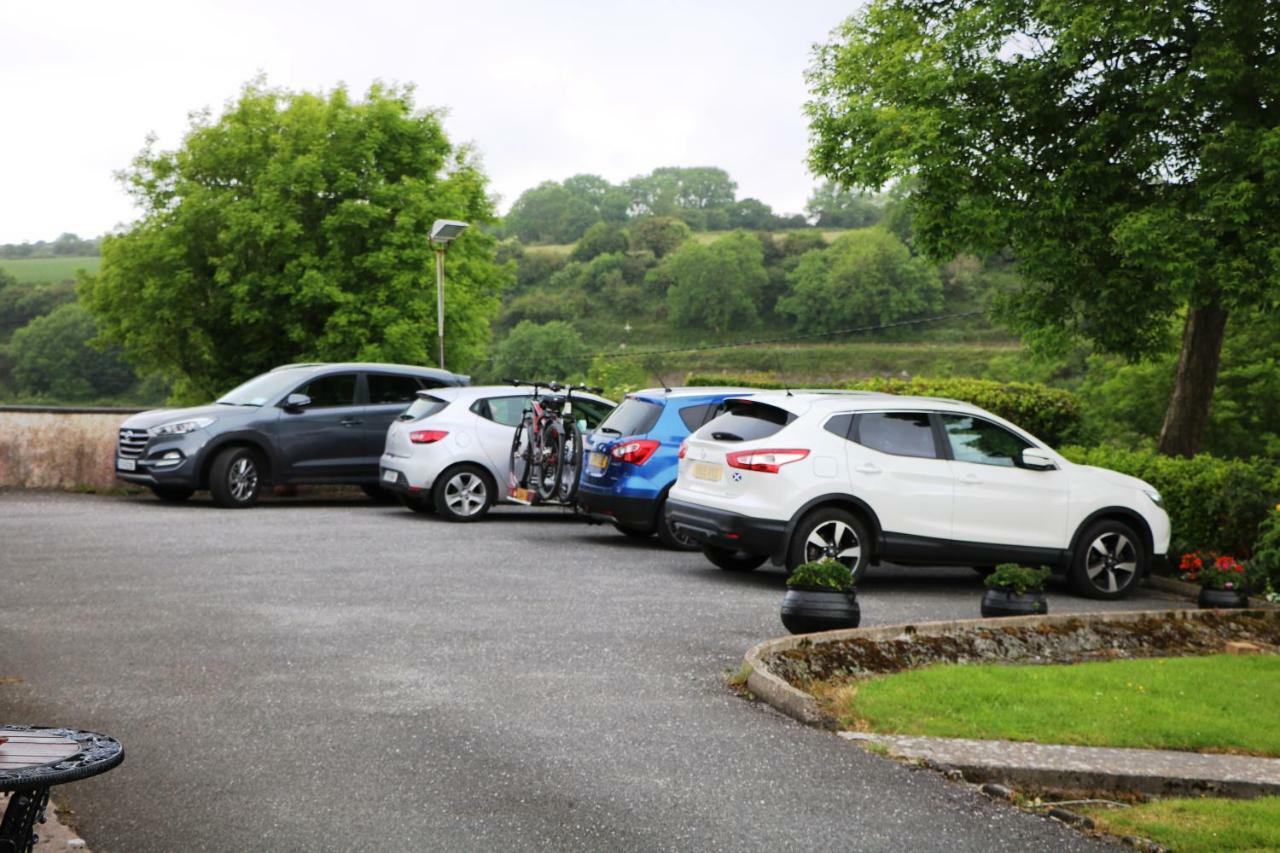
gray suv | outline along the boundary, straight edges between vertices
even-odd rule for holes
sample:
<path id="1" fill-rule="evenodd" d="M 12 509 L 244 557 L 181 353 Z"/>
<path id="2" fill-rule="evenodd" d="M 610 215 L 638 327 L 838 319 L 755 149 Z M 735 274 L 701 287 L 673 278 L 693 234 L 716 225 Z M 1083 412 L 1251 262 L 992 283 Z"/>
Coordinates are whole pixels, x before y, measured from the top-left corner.
<path id="1" fill-rule="evenodd" d="M 389 424 L 414 401 L 419 390 L 468 384 L 469 377 L 435 369 L 389 364 L 288 364 L 249 380 L 210 405 L 191 408 L 152 410 L 127 419 L 119 432 L 115 468 L 118 479 L 147 486 L 163 501 L 183 501 L 199 489 L 209 489 L 215 504 L 232 509 L 252 506 L 266 484 L 356 484 L 375 497 L 383 495 L 378 487 L 379 462 Z"/>

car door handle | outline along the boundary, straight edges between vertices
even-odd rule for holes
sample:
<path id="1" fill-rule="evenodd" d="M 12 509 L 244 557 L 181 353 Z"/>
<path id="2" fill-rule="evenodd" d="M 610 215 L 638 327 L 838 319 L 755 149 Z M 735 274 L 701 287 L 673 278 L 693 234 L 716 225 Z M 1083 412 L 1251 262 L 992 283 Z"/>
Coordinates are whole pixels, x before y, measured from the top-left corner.
<path id="1" fill-rule="evenodd" d="M 959 482 L 966 484 L 979 484 L 982 482 L 982 478 L 973 473 L 966 473 L 959 476 Z"/>
<path id="2" fill-rule="evenodd" d="M 350 427 L 362 424 L 362 420 L 354 418 L 342 418 L 339 423 L 346 427 Z"/>
<path id="3" fill-rule="evenodd" d="M 855 467 L 856 472 L 871 475 L 876 475 L 881 473 L 882 469 L 878 466 L 872 463 L 863 463 Z"/>

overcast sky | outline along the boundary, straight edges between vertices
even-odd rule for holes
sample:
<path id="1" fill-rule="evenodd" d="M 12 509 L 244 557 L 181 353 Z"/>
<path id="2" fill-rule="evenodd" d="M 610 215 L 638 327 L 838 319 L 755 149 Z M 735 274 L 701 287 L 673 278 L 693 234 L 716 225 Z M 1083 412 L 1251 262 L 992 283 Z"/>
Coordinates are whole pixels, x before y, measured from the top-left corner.
<path id="1" fill-rule="evenodd" d="M 420 2 L 373 0 L 362 2 L 177 2 L 0 0 L 0 87 L 6 120 L 0 126 L 0 243 L 53 238 L 65 230 L 93 237 L 137 215 L 111 174 L 141 149 L 148 131 L 158 134 L 162 149 L 179 145 L 191 110 L 208 106 L 217 110 L 260 70 L 274 86 L 325 91 L 341 81 L 360 94 L 374 80 L 417 84 L 419 105 L 447 107 L 450 139 L 477 145 L 504 212 L 519 193 L 541 181 L 590 171 L 616 182 L 664 165 L 723 166 L 739 184 L 739 197 L 756 196 L 781 212 L 800 212 L 814 182 L 805 169 L 804 79 L 812 47 L 857 6 L 857 0 L 810 0 L 789 4 L 748 0 L 687 0 L 683 2 Z"/>

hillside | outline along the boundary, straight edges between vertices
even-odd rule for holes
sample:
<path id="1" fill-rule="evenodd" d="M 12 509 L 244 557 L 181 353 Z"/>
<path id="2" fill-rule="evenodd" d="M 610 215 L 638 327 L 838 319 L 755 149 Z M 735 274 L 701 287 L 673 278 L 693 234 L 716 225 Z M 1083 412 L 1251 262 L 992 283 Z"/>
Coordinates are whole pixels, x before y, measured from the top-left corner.
<path id="1" fill-rule="evenodd" d="M 75 256 L 66 257 L 10 259 L 0 259 L 0 268 L 14 276 L 20 283 L 53 282 L 70 281 L 75 279 L 78 270 L 83 269 L 89 272 L 96 272 L 100 264 L 100 257 L 94 256 L 83 257 Z"/>

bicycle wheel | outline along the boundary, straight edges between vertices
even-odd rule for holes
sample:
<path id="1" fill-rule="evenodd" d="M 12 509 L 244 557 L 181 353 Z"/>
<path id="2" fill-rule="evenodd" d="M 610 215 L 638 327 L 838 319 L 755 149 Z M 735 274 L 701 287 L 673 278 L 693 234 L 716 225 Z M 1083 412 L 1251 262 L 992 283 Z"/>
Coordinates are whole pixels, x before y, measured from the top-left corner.
<path id="1" fill-rule="evenodd" d="M 532 443 L 530 439 L 529 419 L 525 418 L 516 428 L 511 448 L 508 481 L 508 485 L 510 489 L 529 487 L 530 477 L 532 466 Z"/>
<path id="2" fill-rule="evenodd" d="M 576 495 L 583 458 L 582 436 L 574 422 L 569 421 L 564 424 L 564 442 L 558 488 L 558 499 L 564 503 L 570 503 Z"/>
<path id="3" fill-rule="evenodd" d="M 534 455 L 536 470 L 532 473 L 535 483 L 534 487 L 540 500 L 546 501 L 554 499 L 558 495 L 560 475 L 563 463 L 564 445 L 564 435 L 562 427 L 557 423 L 548 421 L 540 431 Z"/>

